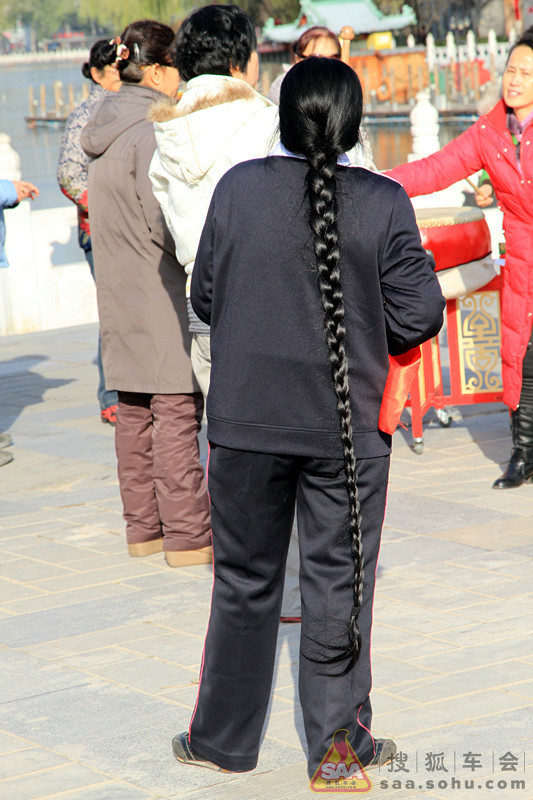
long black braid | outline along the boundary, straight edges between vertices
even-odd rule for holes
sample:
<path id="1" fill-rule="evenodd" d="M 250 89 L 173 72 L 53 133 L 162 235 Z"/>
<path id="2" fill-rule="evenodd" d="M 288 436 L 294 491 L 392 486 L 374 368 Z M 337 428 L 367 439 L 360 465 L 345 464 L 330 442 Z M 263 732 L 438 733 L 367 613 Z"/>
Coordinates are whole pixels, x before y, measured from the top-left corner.
<path id="1" fill-rule="evenodd" d="M 350 392 L 348 377 L 348 361 L 345 348 L 346 331 L 344 321 L 345 313 L 341 281 L 340 255 L 336 219 L 335 171 L 336 163 L 311 166 L 308 173 L 308 184 L 310 204 L 309 224 L 314 236 L 314 246 L 318 279 L 324 315 L 326 342 L 328 346 L 341 429 L 349 507 L 349 527 L 351 548 L 355 566 L 353 605 L 349 623 L 351 660 L 355 661 L 359 653 L 361 641 L 357 621 L 362 601 L 364 566 L 360 513 L 356 475 L 356 457 L 353 443 Z"/>
<path id="2" fill-rule="evenodd" d="M 345 466 L 346 484 L 349 503 L 349 528 L 351 549 L 354 563 L 353 602 L 349 623 L 349 642 L 347 646 L 325 645 L 331 650 L 340 651 L 328 658 L 314 659 L 326 664 L 349 662 L 340 674 L 345 674 L 353 667 L 361 649 L 361 638 L 358 626 L 363 594 L 364 564 L 360 508 L 357 488 L 356 459 L 353 441 L 348 362 L 345 346 L 345 313 L 342 288 L 336 192 L 336 169 L 338 156 L 355 145 L 358 139 L 362 108 L 362 94 L 360 84 L 354 72 L 342 62 L 321 58 L 309 58 L 292 68 L 283 81 L 280 94 L 280 132 L 282 143 L 291 151 L 305 156 L 308 162 L 307 185 L 310 205 L 309 226 L 312 231 L 318 283 L 322 302 L 325 331 L 339 416 Z"/>

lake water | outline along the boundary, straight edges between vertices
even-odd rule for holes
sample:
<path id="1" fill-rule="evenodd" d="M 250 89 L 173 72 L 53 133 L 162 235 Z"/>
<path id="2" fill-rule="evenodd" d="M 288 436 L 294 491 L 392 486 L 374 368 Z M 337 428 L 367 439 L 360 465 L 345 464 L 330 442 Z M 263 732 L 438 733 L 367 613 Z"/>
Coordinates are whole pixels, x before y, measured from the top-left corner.
<path id="1" fill-rule="evenodd" d="M 55 177 L 59 147 L 63 126 L 57 123 L 30 130 L 24 118 L 29 112 L 29 86 L 33 85 L 38 99 L 40 85 L 45 84 L 47 91 L 47 103 L 50 108 L 53 103 L 53 85 L 55 81 L 62 81 L 65 87 L 69 84 L 73 84 L 76 97 L 81 97 L 83 83 L 86 82 L 81 73 L 81 62 L 78 60 L 59 63 L 20 64 L 0 67 L 0 132 L 7 133 L 11 138 L 11 145 L 20 156 L 22 177 L 34 183 L 39 187 L 41 193 L 34 207 L 47 208 L 71 204 L 61 193 Z"/>
<path id="2" fill-rule="evenodd" d="M 29 86 L 33 85 L 38 100 L 40 84 L 46 85 L 48 107 L 52 107 L 54 81 L 63 82 L 65 98 L 67 85 L 72 84 L 76 97 L 80 98 L 85 80 L 81 73 L 81 59 L 58 63 L 2 65 L 0 69 L 0 132 L 7 133 L 11 138 L 11 144 L 20 156 L 22 177 L 38 185 L 41 193 L 35 207 L 50 208 L 69 205 L 69 201 L 60 192 L 55 178 L 58 153 L 63 126 L 57 123 L 38 127 L 33 130 L 28 128 L 24 118 L 29 112 Z M 379 169 L 388 169 L 406 160 L 412 144 L 409 121 L 368 124 L 367 129 L 373 149 L 375 163 Z M 469 123 L 445 123 L 440 127 L 440 141 L 443 146 L 467 127 Z"/>

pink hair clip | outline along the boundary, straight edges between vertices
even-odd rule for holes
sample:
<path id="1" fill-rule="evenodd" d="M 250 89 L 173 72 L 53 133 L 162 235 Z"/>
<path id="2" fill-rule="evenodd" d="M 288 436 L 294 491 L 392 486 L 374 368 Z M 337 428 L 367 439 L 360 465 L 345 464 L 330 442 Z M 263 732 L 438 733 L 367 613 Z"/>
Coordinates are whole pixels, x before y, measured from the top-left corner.
<path id="1" fill-rule="evenodd" d="M 121 43 L 121 39 L 119 35 L 110 40 L 109 45 L 116 45 L 116 56 L 115 63 L 121 60 L 127 60 L 130 54 L 129 50 L 127 46 Z"/>

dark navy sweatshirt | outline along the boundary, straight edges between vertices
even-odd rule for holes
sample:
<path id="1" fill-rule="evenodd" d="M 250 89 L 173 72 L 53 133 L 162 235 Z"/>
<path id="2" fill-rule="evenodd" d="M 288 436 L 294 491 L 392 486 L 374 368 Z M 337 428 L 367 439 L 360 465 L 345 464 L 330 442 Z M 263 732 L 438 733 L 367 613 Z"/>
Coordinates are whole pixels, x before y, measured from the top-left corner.
<path id="1" fill-rule="evenodd" d="M 227 172 L 219 182 L 213 196 L 198 249 L 192 278 L 191 301 L 198 316 L 211 327 L 212 373 L 207 405 L 208 439 L 215 444 L 239 450 L 342 459 L 339 418 L 325 333 L 312 236 L 308 225 L 309 201 L 306 192 L 307 163 L 302 159 L 276 156 L 241 163 Z M 412 205 L 400 184 L 362 168 L 338 167 L 336 173 L 341 279 L 345 309 L 346 344 L 356 457 L 365 458 L 389 454 L 392 437 L 378 430 L 378 419 L 388 368 L 388 354 L 399 354 L 436 335 L 442 326 L 444 302 L 431 260 L 422 247 Z"/>

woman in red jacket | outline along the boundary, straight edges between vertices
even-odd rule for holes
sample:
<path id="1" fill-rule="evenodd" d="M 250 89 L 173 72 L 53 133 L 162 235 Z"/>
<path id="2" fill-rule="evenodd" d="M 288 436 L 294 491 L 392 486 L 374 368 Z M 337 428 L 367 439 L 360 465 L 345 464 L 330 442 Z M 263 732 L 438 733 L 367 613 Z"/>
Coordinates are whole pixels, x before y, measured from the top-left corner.
<path id="1" fill-rule="evenodd" d="M 517 41 L 510 52 L 503 78 L 503 99 L 486 115 L 440 151 L 426 158 L 400 166 L 386 173 L 400 182 L 411 196 L 437 191 L 483 168 L 489 172 L 499 204 L 504 213 L 504 227 L 506 239 L 506 265 L 503 276 L 501 354 L 502 358 L 503 400 L 510 407 L 513 445 L 510 461 L 503 475 L 494 482 L 493 488 L 500 489 L 517 487 L 533 480 L 533 358 L 532 335 L 533 309 L 533 26 Z"/>

